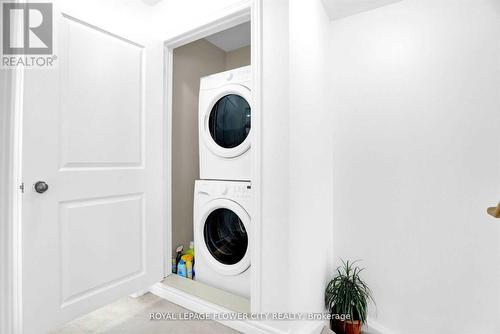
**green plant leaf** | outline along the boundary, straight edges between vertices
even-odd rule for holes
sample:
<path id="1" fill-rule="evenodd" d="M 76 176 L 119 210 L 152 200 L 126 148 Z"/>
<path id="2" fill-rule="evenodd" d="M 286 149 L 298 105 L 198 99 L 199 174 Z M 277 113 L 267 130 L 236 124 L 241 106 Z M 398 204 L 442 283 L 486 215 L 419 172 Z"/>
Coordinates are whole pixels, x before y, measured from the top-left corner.
<path id="1" fill-rule="evenodd" d="M 367 318 L 368 304 L 370 301 L 375 304 L 371 291 L 366 283 L 360 277 L 360 273 L 366 268 L 361 268 L 356 265 L 360 260 L 350 261 L 341 259 L 342 265 L 336 268 L 336 275 L 327 285 L 325 292 L 325 306 L 333 313 L 349 315 L 352 320 L 358 320 L 362 323 L 365 323 Z"/>

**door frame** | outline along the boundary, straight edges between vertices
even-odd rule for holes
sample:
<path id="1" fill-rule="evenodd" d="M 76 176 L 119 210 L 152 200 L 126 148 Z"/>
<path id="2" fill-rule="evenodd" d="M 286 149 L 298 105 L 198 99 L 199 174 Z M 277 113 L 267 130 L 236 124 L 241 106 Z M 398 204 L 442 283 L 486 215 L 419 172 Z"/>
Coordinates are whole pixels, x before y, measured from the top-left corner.
<path id="1" fill-rule="evenodd" d="M 164 40 L 165 71 L 164 86 L 165 91 L 164 104 L 165 108 L 164 131 L 164 188 L 166 226 L 165 253 L 166 257 L 165 266 L 165 276 L 171 275 L 171 268 L 169 260 L 172 256 L 171 246 L 172 240 L 172 198 L 171 193 L 172 189 L 171 178 L 172 166 L 171 162 L 172 154 L 172 124 L 173 54 L 174 49 L 210 35 L 227 29 L 245 22 L 251 21 L 251 49 L 252 85 L 252 147 L 251 151 L 252 163 L 251 181 L 253 198 L 252 217 L 251 266 L 251 312 L 261 312 L 261 242 L 262 238 L 261 219 L 261 150 L 262 70 L 262 0 L 244 0 L 236 4 L 227 7 L 208 18 L 194 27 Z"/>
<path id="2" fill-rule="evenodd" d="M 0 185 L 0 236 L 0 333 L 11 333 L 15 334 L 22 333 L 22 278 L 21 274 L 22 262 L 22 237 L 21 222 L 22 196 L 24 184 L 22 184 L 22 112 L 24 69 L 22 66 L 11 69 L 0 69 L 3 73 L 1 80 L 0 103 Z M 20 38 L 21 32 L 18 24 L 14 34 L 16 39 Z M 20 2 L 16 0 L 12 2 Z"/>

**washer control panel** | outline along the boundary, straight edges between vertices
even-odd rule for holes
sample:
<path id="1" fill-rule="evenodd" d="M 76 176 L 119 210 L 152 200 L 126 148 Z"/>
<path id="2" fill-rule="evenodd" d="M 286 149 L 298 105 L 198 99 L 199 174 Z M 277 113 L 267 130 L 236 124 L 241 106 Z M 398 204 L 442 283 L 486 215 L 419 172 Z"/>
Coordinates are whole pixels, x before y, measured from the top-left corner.
<path id="1" fill-rule="evenodd" d="M 233 185 L 230 190 L 229 196 L 236 198 L 249 198 L 251 195 L 251 184 L 249 183 L 243 183 L 241 184 Z"/>
<path id="2" fill-rule="evenodd" d="M 251 194 L 251 182 L 239 181 L 223 181 L 208 180 L 204 181 L 198 181 L 197 189 L 197 193 L 202 194 L 208 195 L 214 197 L 219 197 L 240 198 L 250 198 Z"/>

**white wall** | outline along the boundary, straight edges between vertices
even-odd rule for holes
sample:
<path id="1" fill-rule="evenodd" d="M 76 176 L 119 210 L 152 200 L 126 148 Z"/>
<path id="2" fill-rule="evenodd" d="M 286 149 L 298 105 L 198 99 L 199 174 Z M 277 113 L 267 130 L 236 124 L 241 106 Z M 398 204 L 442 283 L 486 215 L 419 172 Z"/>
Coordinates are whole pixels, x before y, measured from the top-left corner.
<path id="1" fill-rule="evenodd" d="M 251 46 L 247 46 L 241 48 L 226 52 L 225 59 L 225 66 L 226 70 L 234 69 L 239 67 L 246 66 L 251 64 Z"/>
<path id="2" fill-rule="evenodd" d="M 331 124 L 333 115 L 327 95 L 329 79 L 326 69 L 329 67 L 327 55 L 328 50 L 329 20 L 320 0 L 290 1 L 289 19 L 290 35 L 290 123 L 289 127 L 290 145 L 289 167 L 290 171 L 289 190 L 289 256 L 290 262 L 288 275 L 291 294 L 289 304 L 290 310 L 300 312 L 322 312 L 324 308 L 324 290 L 332 269 L 332 243 L 333 161 Z"/>
<path id="3" fill-rule="evenodd" d="M 261 215 L 262 235 L 262 273 L 261 289 L 262 293 L 261 308 L 262 312 L 280 311 L 287 310 L 289 290 L 286 281 L 288 277 L 288 229 L 289 213 L 288 209 L 289 163 L 289 91 L 288 52 L 289 48 L 288 39 L 288 0 L 275 0 L 271 1 L 262 1 L 263 24 L 262 31 L 262 69 L 262 117 L 260 121 L 262 126 L 262 158 L 261 164 L 262 182 Z"/>
<path id="4" fill-rule="evenodd" d="M 335 117 L 331 130 L 334 135 L 334 248 L 336 257 L 363 259 L 366 270 L 363 275 L 373 290 L 378 306 L 377 321 L 397 333 L 405 334 L 436 333 L 499 333 L 499 306 L 500 224 L 485 214 L 486 207 L 495 204 L 500 197 L 500 43 L 499 0 L 407 0 L 402 2 L 331 23 L 330 43 L 331 85 L 329 103 Z"/>

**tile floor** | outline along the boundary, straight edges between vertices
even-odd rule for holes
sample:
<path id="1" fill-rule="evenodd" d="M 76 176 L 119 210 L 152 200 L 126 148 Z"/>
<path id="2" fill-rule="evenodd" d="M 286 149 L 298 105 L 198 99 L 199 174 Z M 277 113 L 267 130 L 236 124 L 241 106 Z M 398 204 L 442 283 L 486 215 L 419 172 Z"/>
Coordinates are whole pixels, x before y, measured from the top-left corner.
<path id="1" fill-rule="evenodd" d="M 149 321 L 149 312 L 172 312 L 177 313 L 189 311 L 152 294 L 149 293 L 138 298 L 127 297 L 81 317 L 67 324 L 63 327 L 50 334 L 139 334 L 145 333 L 150 334 L 160 334 L 167 333 L 175 334 L 179 333 L 200 334 L 233 334 L 238 332 L 214 321 Z"/>

